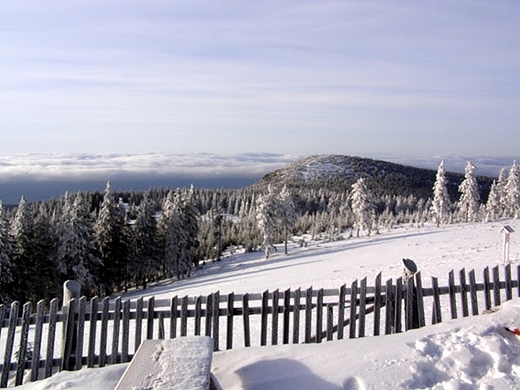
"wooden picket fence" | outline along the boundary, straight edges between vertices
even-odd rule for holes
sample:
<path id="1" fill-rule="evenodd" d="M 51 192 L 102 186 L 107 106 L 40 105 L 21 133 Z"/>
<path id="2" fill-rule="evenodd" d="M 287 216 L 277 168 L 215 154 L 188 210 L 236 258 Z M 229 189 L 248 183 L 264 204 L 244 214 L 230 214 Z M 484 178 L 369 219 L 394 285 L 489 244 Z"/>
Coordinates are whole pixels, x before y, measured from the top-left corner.
<path id="1" fill-rule="evenodd" d="M 205 335 L 213 338 L 214 350 L 263 345 L 310 343 L 395 333 L 441 322 L 446 318 L 454 319 L 460 316 L 477 315 L 513 298 L 513 288 L 519 297 L 520 265 L 513 278 L 511 265 L 483 269 L 482 278 L 478 283 L 474 270 L 449 273 L 445 286 L 439 286 L 438 278 L 432 277 L 429 287 L 424 287 L 420 272 L 406 279 L 390 279 L 383 283 L 381 273 L 376 277 L 373 285 L 368 287 L 366 278 L 335 289 L 301 289 L 250 294 L 221 294 L 217 292 L 203 297 L 176 296 L 170 299 L 140 298 L 135 300 L 86 298 L 73 299 L 60 308 L 57 298 L 48 302 L 39 301 L 34 310 L 30 302 L 22 306 L 16 301 L 8 307 L 0 305 L 0 358 L 3 352 L 3 363 L 0 367 L 0 387 L 16 386 L 31 381 L 46 378 L 61 370 L 77 370 L 83 367 L 101 367 L 131 360 L 142 340 L 170 338 L 191 335 Z"/>

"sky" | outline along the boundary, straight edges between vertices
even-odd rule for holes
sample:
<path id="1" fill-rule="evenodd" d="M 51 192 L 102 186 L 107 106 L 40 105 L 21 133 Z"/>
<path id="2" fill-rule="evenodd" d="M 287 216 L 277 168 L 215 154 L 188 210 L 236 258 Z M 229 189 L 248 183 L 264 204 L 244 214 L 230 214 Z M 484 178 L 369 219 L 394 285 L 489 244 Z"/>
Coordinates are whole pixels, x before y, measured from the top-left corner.
<path id="1" fill-rule="evenodd" d="M 85 0 L 33 2 L 5 0 L 0 3 L 0 118 L 1 152 L 7 155 L 43 153 L 178 153 L 278 153 L 284 155 L 342 154 L 369 157 L 376 154 L 415 157 L 431 157 L 439 155 L 517 157 L 520 140 L 520 3 L 513 1 L 414 2 L 410 1 L 283 1 L 241 2 L 119 1 Z"/>

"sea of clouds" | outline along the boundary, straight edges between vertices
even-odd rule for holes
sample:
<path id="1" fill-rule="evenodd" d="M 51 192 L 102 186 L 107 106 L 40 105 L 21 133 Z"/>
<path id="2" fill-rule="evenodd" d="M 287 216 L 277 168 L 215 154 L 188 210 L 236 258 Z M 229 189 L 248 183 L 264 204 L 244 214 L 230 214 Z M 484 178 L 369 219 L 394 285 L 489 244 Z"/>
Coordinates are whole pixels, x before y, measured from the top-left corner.
<path id="1" fill-rule="evenodd" d="M 23 194 L 30 202 L 59 196 L 68 191 L 74 192 L 79 190 L 102 191 L 107 181 L 111 181 L 115 189 L 120 191 L 135 190 L 145 190 L 151 187 L 167 187 L 174 188 L 192 185 L 202 188 L 241 188 L 252 184 L 259 180 L 266 174 L 305 157 L 300 155 L 273 153 L 247 153 L 228 155 L 209 153 L 187 154 L 174 153 L 112 154 L 24 154 L 0 155 L 0 199 L 5 204 L 16 204 Z M 468 159 L 477 166 L 477 174 L 496 177 L 502 168 L 509 169 L 515 159 L 507 157 L 502 158 L 449 156 L 426 157 L 422 158 L 373 155 L 375 156 L 362 156 L 423 168 L 436 169 L 442 160 L 447 170 L 462 173 Z"/>

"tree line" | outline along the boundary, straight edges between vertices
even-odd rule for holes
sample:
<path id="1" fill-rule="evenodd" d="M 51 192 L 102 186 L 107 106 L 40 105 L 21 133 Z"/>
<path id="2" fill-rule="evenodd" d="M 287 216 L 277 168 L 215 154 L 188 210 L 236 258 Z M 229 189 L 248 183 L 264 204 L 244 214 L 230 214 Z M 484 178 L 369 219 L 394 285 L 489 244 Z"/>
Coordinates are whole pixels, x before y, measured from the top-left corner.
<path id="1" fill-rule="evenodd" d="M 304 234 L 310 234 L 313 240 L 335 240 L 376 233 L 381 229 L 404 223 L 419 227 L 429 222 L 438 224 L 484 221 L 520 216 L 520 170 L 514 162 L 509 172 L 504 168 L 487 193 L 479 183 L 474 165 L 468 162 L 464 178 L 457 186 L 459 196 L 453 197 L 453 185 L 441 162 L 430 197 L 417 196 L 409 193 L 383 194 L 373 187 L 368 177 L 360 177 L 350 186 L 329 186 L 295 183 L 271 183 L 263 187 L 255 186 L 239 189 L 175 189 L 153 188 L 145 192 L 116 192 L 108 182 L 104 193 L 92 192 L 68 193 L 59 198 L 28 204 L 22 196 L 17 207 L 6 209 L 0 205 L 0 299 L 2 303 L 33 301 L 60 296 L 63 282 L 70 279 L 79 281 L 86 296 L 104 296 L 131 288 L 146 288 L 148 284 L 167 278 L 182 279 L 190 276 L 194 267 L 203 267 L 207 261 L 220 261 L 224 249 L 231 252 L 240 246 L 246 251 L 263 250 L 267 259 L 281 242 L 286 253 L 290 239 L 305 246 Z"/>

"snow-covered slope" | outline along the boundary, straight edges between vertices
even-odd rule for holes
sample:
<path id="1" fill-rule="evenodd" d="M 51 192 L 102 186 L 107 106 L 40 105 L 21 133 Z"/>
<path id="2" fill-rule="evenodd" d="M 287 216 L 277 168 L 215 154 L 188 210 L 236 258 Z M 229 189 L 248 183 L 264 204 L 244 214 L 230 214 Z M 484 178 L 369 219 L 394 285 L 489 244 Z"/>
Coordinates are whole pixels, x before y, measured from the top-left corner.
<path id="1" fill-rule="evenodd" d="M 520 339 L 503 331 L 503 326 L 520 326 L 520 301 L 516 300 L 505 304 L 495 313 L 451 321 L 396 335 L 327 342 L 317 345 L 297 345 L 242 348 L 214 353 L 212 370 L 224 389 L 403 389 L 422 388 L 445 389 L 509 389 L 520 388 Z M 407 257 L 415 260 L 423 274 L 423 280 L 428 280 L 430 276 L 437 276 L 441 284 L 445 284 L 449 270 L 462 268 L 480 270 L 487 266 L 493 267 L 502 261 L 502 240 L 501 227 L 511 225 L 516 232 L 511 235 L 510 259 L 515 267 L 520 263 L 520 220 L 506 220 L 491 223 L 451 225 L 438 228 L 431 226 L 422 228 L 402 227 L 374 236 L 328 243 L 310 243 L 305 247 L 292 246 L 288 257 L 279 252 L 266 261 L 260 253 L 234 255 L 218 263 L 211 263 L 188 279 L 129 294 L 132 298 L 152 295 L 159 297 L 206 294 L 219 290 L 223 293 L 260 292 L 267 290 L 303 287 L 334 288 L 365 276 L 372 279 L 381 271 L 385 279 L 402 275 L 401 259 Z M 124 370 L 124 365 L 97 369 L 84 369 L 77 373 L 61 373 L 50 379 L 21 387 L 23 389 L 91 389 L 94 382 L 97 389 L 112 389 Z"/>

